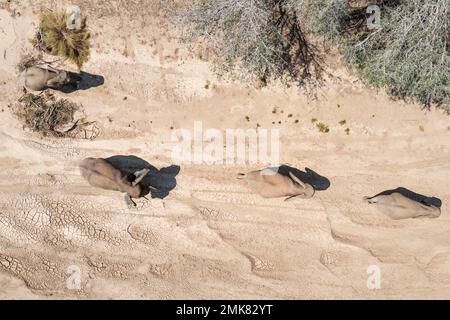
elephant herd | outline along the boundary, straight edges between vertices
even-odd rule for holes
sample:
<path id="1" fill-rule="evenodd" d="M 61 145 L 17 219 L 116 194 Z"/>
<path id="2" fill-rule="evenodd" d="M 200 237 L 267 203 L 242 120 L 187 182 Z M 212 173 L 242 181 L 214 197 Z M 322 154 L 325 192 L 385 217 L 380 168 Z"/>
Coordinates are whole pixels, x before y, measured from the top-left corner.
<path id="1" fill-rule="evenodd" d="M 80 162 L 80 170 L 82 175 L 92 186 L 110 190 L 115 190 L 125 193 L 126 204 L 136 205 L 132 199 L 144 197 L 152 187 L 140 184 L 142 180 L 150 171 L 144 168 L 131 174 L 123 172 L 105 159 L 99 158 L 86 158 Z M 280 173 L 278 168 L 267 168 L 247 173 L 239 173 L 237 178 L 245 181 L 251 190 L 265 198 L 273 198 L 286 197 L 285 201 L 310 198 L 315 194 L 315 188 L 310 184 L 302 180 L 291 172 L 284 174 Z M 376 204 L 379 210 L 391 219 L 400 219 L 426 217 L 435 218 L 441 216 L 440 204 L 432 203 L 419 199 L 410 196 L 404 192 L 394 190 L 393 192 L 383 192 L 372 197 L 363 197 L 368 204 Z M 49 88 L 57 88 L 67 85 L 78 85 L 80 78 L 75 74 L 49 67 L 45 68 L 36 66 L 25 69 L 21 74 L 20 78 L 22 85 L 31 90 L 40 91 Z"/>
<path id="2" fill-rule="evenodd" d="M 126 203 L 136 205 L 132 199 L 133 198 L 145 197 L 149 187 L 140 184 L 145 175 L 149 174 L 149 170 L 145 168 L 137 171 L 132 174 L 128 174 L 117 168 L 106 159 L 98 158 L 86 158 L 80 162 L 80 170 L 83 177 L 93 186 L 116 191 L 124 192 Z M 286 175 L 279 172 L 279 167 L 272 167 L 245 173 L 239 173 L 237 178 L 245 181 L 250 189 L 254 192 L 265 198 L 275 198 L 286 197 L 285 201 L 310 198 L 315 194 L 315 188 L 310 184 L 303 181 L 291 172 Z M 436 205 L 427 203 L 423 200 L 416 200 L 399 190 L 395 192 L 387 192 L 371 197 L 363 197 L 370 204 L 376 204 L 379 210 L 390 218 L 396 220 L 401 219 L 425 217 L 434 218 L 440 216 L 440 207 Z"/>

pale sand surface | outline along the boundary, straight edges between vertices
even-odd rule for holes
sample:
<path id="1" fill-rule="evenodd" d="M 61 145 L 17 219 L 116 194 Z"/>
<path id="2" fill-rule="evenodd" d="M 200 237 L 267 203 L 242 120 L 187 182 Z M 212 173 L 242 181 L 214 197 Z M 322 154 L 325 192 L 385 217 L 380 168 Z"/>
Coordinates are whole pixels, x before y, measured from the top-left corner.
<path id="1" fill-rule="evenodd" d="M 212 72 L 208 63 L 192 56 L 161 24 L 152 1 L 75 1 L 88 15 L 94 49 L 84 71 L 104 76 L 106 82 L 101 86 L 69 94 L 57 93 L 82 104 L 88 118 L 98 121 L 102 134 L 95 140 L 42 138 L 37 134 L 24 130 L 9 108 L 21 94 L 15 67 L 35 28 L 40 5 L 62 8 L 65 1 L 2 1 L 0 12 L 0 268 L 0 298 L 123 298 L 180 299 L 191 298 L 230 299 L 237 298 L 296 299 L 450 298 L 450 220 L 447 207 L 450 200 L 450 119 L 438 110 L 423 111 L 419 105 L 391 100 L 385 93 L 368 89 L 336 63 L 329 63 L 335 79 L 327 81 L 317 100 L 311 100 L 292 89 L 284 90 L 274 85 L 259 90 L 218 79 Z M 120 193 L 90 187 L 79 174 L 78 163 L 84 157 L 106 157 L 114 155 L 136 155 L 159 168 L 171 166 L 171 127 L 193 130 L 194 122 L 202 120 L 204 128 L 255 128 L 258 122 L 263 129 L 280 128 L 282 161 L 300 169 L 308 167 L 331 180 L 331 188 L 316 193 L 313 198 L 286 202 L 281 199 L 264 199 L 250 192 L 235 176 L 238 172 L 259 169 L 259 166 L 181 165 L 176 187 L 165 199 L 139 200 L 137 208 L 127 208 Z M 443 202 L 441 217 L 434 219 L 390 220 L 362 201 L 362 197 L 397 187 L 405 187 L 419 193 L 440 198 Z M 77 265 L 81 270 L 81 290 L 67 290 L 67 267 Z M 367 267 L 377 265 L 381 271 L 381 290 L 367 289 Z M 316 118 L 330 127 L 329 134 L 320 133 L 310 119 Z M 344 133 L 346 127 L 350 128 L 350 136 Z M 12 16 L 14 9 L 21 13 Z"/>

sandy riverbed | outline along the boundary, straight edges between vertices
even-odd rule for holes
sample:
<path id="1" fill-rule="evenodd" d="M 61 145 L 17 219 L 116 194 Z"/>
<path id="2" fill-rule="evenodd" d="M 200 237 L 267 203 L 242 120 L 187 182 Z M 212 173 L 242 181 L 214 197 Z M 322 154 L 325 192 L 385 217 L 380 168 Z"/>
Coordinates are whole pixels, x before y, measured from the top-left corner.
<path id="1" fill-rule="evenodd" d="M 147 1 L 96 1 L 74 0 L 88 16 L 93 45 L 92 56 L 83 71 L 105 77 L 105 85 L 68 94 L 57 93 L 82 104 L 87 117 L 98 122 L 102 132 L 96 140 L 42 138 L 37 134 L 24 130 L 9 108 L 21 94 L 15 67 L 23 51 L 28 48 L 40 6 L 64 7 L 65 1 L 13 1 L 7 5 L 2 1 L 0 12 L 0 199 L 0 298 L 148 298 L 152 299 L 219 298 L 266 298 L 273 299 L 344 298 L 450 298 L 450 219 L 447 207 L 450 200 L 450 119 L 438 110 L 423 111 L 419 105 L 391 100 L 385 93 L 368 89 L 335 62 L 328 65 L 334 76 L 319 93 L 317 100 L 311 100 L 292 89 L 286 90 L 273 86 L 257 89 L 219 79 L 212 73 L 208 63 L 190 55 L 161 24 L 157 6 Z M 89 187 L 79 174 L 78 161 L 87 156 L 135 155 L 158 168 L 171 167 L 172 131 L 177 128 L 193 129 L 195 121 L 202 121 L 204 128 L 253 128 L 280 129 L 281 162 L 302 169 L 307 167 L 328 178 L 331 184 L 327 190 L 317 192 L 313 198 L 284 203 L 283 199 L 264 199 L 252 193 L 235 178 L 235 173 L 260 168 L 248 165 L 181 164 L 174 189 L 163 199 L 139 199 L 137 208 L 128 208 L 119 193 Z M 442 215 L 436 219 L 390 220 L 362 201 L 361 197 L 397 187 L 404 187 L 442 200 Z M 375 264 L 381 271 L 381 288 L 373 291 L 367 288 L 367 268 Z M 69 266 L 76 266 L 81 272 L 80 290 L 67 289 Z M 322 134 L 312 122 L 312 117 L 329 126 L 330 132 Z"/>

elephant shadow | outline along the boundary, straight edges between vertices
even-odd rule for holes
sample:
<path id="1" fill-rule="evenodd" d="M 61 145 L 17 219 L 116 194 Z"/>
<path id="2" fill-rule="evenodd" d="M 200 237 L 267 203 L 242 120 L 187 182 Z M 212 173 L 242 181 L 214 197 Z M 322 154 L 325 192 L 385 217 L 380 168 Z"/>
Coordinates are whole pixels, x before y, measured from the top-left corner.
<path id="1" fill-rule="evenodd" d="M 132 174 L 137 171 L 144 169 L 144 168 L 149 169 L 149 172 L 140 183 L 148 191 L 144 195 L 150 193 L 152 198 L 163 199 L 169 195 L 170 191 L 174 189 L 177 184 L 176 177 L 180 171 L 180 167 L 177 165 L 172 165 L 159 169 L 158 169 L 145 160 L 133 155 L 126 156 L 122 155 L 118 155 L 104 159 L 116 168 L 127 174 Z"/>
<path id="2" fill-rule="evenodd" d="M 289 176 L 289 171 L 303 182 L 310 184 L 316 191 L 323 191 L 329 188 L 331 184 L 329 179 L 317 173 L 311 169 L 305 167 L 305 171 L 289 166 L 285 165 L 281 165 L 278 169 L 278 173 L 283 174 L 281 175 Z"/>
<path id="3" fill-rule="evenodd" d="M 434 197 L 430 197 L 420 194 L 414 192 L 406 188 L 402 187 L 399 187 L 395 189 L 387 190 L 383 191 L 369 198 L 373 198 L 382 195 L 389 195 L 393 193 L 399 193 L 408 198 L 412 200 L 423 204 L 429 206 L 434 206 L 441 209 L 442 203 L 441 199 Z"/>
<path id="4" fill-rule="evenodd" d="M 68 72 L 72 83 L 65 85 L 61 86 L 58 90 L 64 93 L 72 93 L 76 91 L 83 90 L 88 90 L 88 89 L 100 86 L 104 84 L 104 77 L 100 75 L 96 75 L 82 71 L 79 73 Z"/>

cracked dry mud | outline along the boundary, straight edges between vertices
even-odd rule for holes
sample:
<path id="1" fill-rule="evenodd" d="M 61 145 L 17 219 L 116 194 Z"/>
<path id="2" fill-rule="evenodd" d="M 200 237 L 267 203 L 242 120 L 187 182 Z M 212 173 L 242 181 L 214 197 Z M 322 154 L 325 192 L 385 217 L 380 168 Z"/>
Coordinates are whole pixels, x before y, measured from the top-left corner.
<path id="1" fill-rule="evenodd" d="M 331 70 L 340 78 L 329 82 L 317 100 L 310 101 L 294 90 L 283 90 L 275 86 L 258 90 L 216 79 L 208 64 L 190 55 L 161 22 L 157 6 L 147 1 L 111 1 L 109 6 L 100 1 L 75 1 L 88 16 L 94 49 L 84 71 L 105 76 L 105 85 L 64 96 L 82 104 L 88 118 L 98 122 L 102 132 L 96 140 L 43 138 L 24 129 L 8 107 L 21 95 L 15 68 L 22 50 L 27 47 L 39 9 L 55 1 L 35 1 L 14 1 L 0 5 L 0 87 L 0 210 L 0 298 L 149 298 L 153 299 L 212 298 L 218 299 L 239 298 L 448 298 L 450 291 L 450 222 L 447 206 L 450 200 L 450 159 L 449 118 L 437 110 L 424 111 L 417 105 L 391 100 L 383 93 L 366 89 L 341 67 Z M 254 128 L 257 122 L 264 128 L 280 129 L 281 161 L 302 169 L 307 166 L 332 181 L 329 189 L 317 192 L 313 198 L 288 202 L 278 199 L 264 199 L 250 192 L 235 176 L 238 172 L 254 170 L 259 166 L 181 165 L 176 188 L 164 199 L 138 199 L 136 208 L 127 207 L 120 193 L 90 187 L 79 174 L 78 161 L 87 156 L 135 155 L 160 168 L 171 165 L 171 127 L 193 130 L 194 121 L 203 120 L 203 128 Z M 441 217 L 434 219 L 390 220 L 363 202 L 361 197 L 401 186 L 443 201 Z M 367 270 L 373 264 L 381 269 L 381 289 L 367 289 Z M 68 289 L 74 265 L 81 273 L 79 289 Z M 313 117 L 329 125 L 330 133 L 320 133 L 311 122 Z M 348 136 L 338 123 L 344 118 L 351 129 Z M 272 114 L 274 107 L 285 112 Z"/>

